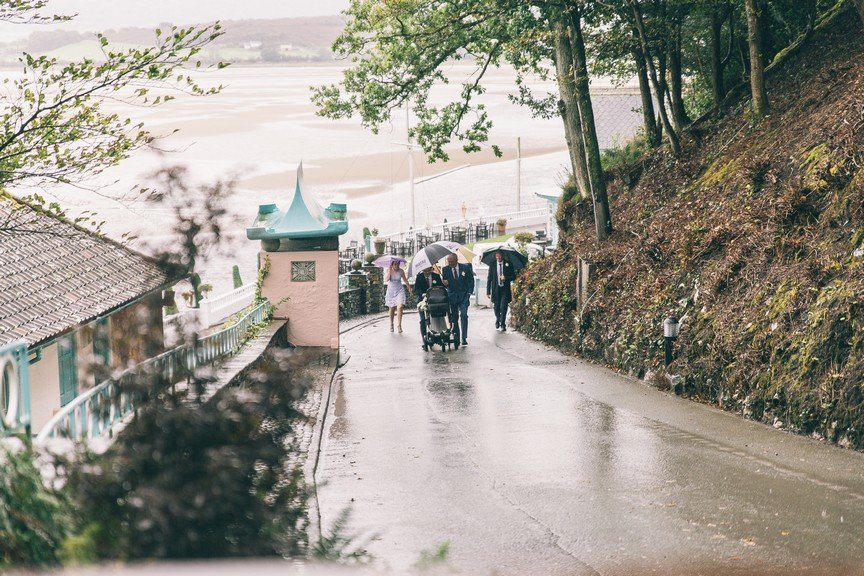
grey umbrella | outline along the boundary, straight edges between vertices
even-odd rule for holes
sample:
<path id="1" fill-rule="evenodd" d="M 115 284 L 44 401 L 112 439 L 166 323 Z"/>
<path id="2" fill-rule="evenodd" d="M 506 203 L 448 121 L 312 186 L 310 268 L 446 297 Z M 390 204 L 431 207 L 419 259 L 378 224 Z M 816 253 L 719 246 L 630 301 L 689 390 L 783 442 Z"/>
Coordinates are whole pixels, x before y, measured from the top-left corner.
<path id="1" fill-rule="evenodd" d="M 429 245 L 417 252 L 412 258 L 408 273 L 409 276 L 415 276 L 425 269 L 431 266 L 448 255 L 456 252 L 461 245 L 455 242 L 443 241 L 439 241 Z"/>

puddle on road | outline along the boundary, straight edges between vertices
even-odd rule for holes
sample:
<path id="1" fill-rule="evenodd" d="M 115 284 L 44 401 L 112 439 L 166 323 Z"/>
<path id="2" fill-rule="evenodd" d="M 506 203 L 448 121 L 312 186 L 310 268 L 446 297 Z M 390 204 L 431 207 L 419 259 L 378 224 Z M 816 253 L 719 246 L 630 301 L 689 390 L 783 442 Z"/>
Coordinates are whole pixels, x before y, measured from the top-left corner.
<path id="1" fill-rule="evenodd" d="M 442 403 L 445 407 L 465 413 L 473 410 L 475 395 L 474 383 L 463 378 L 447 377 L 425 379 L 423 383 L 424 387 L 431 396 Z"/>
<path id="2" fill-rule="evenodd" d="M 333 408 L 334 419 L 329 428 L 329 436 L 334 439 L 338 439 L 345 435 L 349 429 L 348 420 L 345 416 L 346 409 L 346 405 L 344 385 L 344 378 L 340 373 L 336 378 L 334 393 Z"/>

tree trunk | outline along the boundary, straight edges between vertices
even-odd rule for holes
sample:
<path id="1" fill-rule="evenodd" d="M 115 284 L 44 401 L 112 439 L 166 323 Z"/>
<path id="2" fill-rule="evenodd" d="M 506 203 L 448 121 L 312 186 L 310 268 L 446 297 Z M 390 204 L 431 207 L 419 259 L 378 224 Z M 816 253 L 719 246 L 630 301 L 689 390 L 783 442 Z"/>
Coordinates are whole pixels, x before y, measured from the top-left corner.
<path id="1" fill-rule="evenodd" d="M 722 54 L 722 29 L 726 16 L 722 14 L 720 8 L 715 4 L 711 10 L 710 37 L 710 48 L 711 82 L 712 94 L 715 108 L 719 108 L 726 95 L 724 79 L 724 64 Z"/>
<path id="2" fill-rule="evenodd" d="M 560 93 L 559 110 L 565 129 L 565 138 L 568 145 L 574 178 L 582 198 L 590 197 L 589 178 L 585 161 L 585 151 L 582 138 L 582 127 L 579 112 L 578 104 L 575 97 L 575 79 L 573 67 L 573 55 L 570 41 L 566 28 L 563 24 L 557 24 L 555 31 L 555 54 L 556 76 Z"/>
<path id="3" fill-rule="evenodd" d="M 690 123 L 683 100 L 683 84 L 681 52 L 681 22 L 679 17 L 676 17 L 673 27 L 673 32 L 671 40 L 669 44 L 669 57 L 670 101 L 672 114 L 676 126 L 679 130 Z"/>
<path id="4" fill-rule="evenodd" d="M 752 109 L 755 119 L 760 119 L 767 115 L 769 110 L 769 103 L 765 86 L 763 48 L 761 22 L 761 8 L 758 4 L 758 0 L 745 0 L 745 6 L 747 15 L 749 56 L 750 64 L 750 81 L 752 97 Z"/>
<path id="5" fill-rule="evenodd" d="M 639 43 L 638 33 L 634 28 L 632 31 L 636 44 L 632 52 L 636 65 L 642 103 L 643 120 L 646 137 L 649 143 L 652 148 L 659 146 L 661 142 L 662 136 L 656 120 L 651 90 L 649 83 L 646 64 L 644 54 Z"/>
<path id="6" fill-rule="evenodd" d="M 637 0 L 628 0 L 633 10 L 634 24 L 638 32 L 649 73 L 649 77 L 655 92 L 658 97 L 658 109 L 663 127 L 668 139 L 673 156 L 677 157 L 681 154 L 680 142 L 679 138 L 669 119 L 664 100 L 664 94 L 666 93 L 665 80 L 661 83 L 656 70 L 650 48 L 648 43 L 640 6 Z"/>
<path id="7" fill-rule="evenodd" d="M 863 24 L 864 22 L 864 0 L 853 0 L 853 2 L 859 14 Z"/>
<path id="8" fill-rule="evenodd" d="M 586 155 L 586 164 L 588 169 L 589 183 L 593 200 L 596 232 L 598 241 L 604 240 L 613 232 L 607 192 L 602 168 L 599 144 L 589 86 L 589 79 L 585 48 L 581 25 L 581 15 L 577 7 L 570 14 L 570 39 L 574 59 L 575 93 L 582 125 L 582 137 Z"/>
<path id="9" fill-rule="evenodd" d="M 684 104 L 684 86 L 683 73 L 681 69 L 681 18 L 677 16 L 672 26 L 672 37 L 669 46 L 669 92 L 672 97 L 672 114 L 679 129 L 690 124 L 690 118 L 687 114 L 687 110 Z"/>

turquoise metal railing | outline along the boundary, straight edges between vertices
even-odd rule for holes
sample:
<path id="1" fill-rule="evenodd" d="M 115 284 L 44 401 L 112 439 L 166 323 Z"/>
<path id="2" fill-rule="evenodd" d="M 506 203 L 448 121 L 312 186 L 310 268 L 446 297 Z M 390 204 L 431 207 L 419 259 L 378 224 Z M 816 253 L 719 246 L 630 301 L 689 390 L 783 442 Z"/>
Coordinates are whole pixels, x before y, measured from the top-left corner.
<path id="1" fill-rule="evenodd" d="M 128 416 L 136 409 L 141 392 L 141 380 L 159 378 L 172 384 L 192 374 L 197 367 L 204 366 L 232 353 L 242 345 L 251 327 L 264 321 L 270 312 L 270 303 L 264 302 L 242 317 L 233 325 L 190 344 L 182 345 L 143 362 L 113 378 L 104 381 L 80 395 L 60 410 L 42 429 L 36 437 L 36 444 L 43 444 L 52 438 L 69 438 L 77 441 L 105 436 L 114 424 Z"/>
<path id="2" fill-rule="evenodd" d="M 30 420 L 29 364 L 26 342 L 22 340 L 0 347 L 0 437 L 8 434 L 29 432 Z"/>

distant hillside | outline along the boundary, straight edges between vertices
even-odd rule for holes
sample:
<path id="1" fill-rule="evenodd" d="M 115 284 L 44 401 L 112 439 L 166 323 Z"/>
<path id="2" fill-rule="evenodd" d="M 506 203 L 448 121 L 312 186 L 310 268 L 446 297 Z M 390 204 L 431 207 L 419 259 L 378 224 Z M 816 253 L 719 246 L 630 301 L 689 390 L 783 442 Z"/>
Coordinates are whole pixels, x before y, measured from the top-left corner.
<path id="1" fill-rule="evenodd" d="M 215 41 L 202 55 L 205 60 L 214 61 L 221 60 L 238 64 L 251 63 L 298 62 L 327 61 L 332 59 L 331 45 L 344 26 L 344 19 L 340 16 L 241 20 L 224 21 L 225 34 Z M 33 33 L 24 41 L 4 44 L 0 43 L 0 63 L 14 64 L 23 50 L 37 55 L 46 54 L 65 62 L 83 57 L 99 57 L 99 44 L 94 40 L 95 32 L 86 33 L 62 30 L 42 30 Z M 154 40 L 154 30 L 149 28 L 122 28 L 102 31 L 113 44 L 121 47 L 151 44 Z M 171 27 L 170 22 L 159 26 L 164 29 Z"/>

